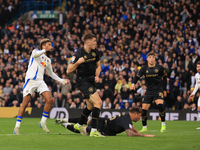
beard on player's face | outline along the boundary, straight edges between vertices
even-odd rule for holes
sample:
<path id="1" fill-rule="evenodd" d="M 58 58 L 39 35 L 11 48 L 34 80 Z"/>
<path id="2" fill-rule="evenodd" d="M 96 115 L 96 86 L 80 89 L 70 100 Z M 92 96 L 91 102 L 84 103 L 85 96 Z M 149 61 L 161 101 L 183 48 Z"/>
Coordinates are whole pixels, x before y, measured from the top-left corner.
<path id="1" fill-rule="evenodd" d="M 52 54 L 52 51 L 47 51 L 46 54 L 47 56 L 51 56 L 49 55 Z"/>

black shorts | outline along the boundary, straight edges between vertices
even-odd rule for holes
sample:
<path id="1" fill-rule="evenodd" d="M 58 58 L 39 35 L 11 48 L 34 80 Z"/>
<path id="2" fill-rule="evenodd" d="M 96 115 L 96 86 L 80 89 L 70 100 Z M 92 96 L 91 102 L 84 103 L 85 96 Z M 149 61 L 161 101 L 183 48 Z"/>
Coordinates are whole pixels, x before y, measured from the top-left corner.
<path id="1" fill-rule="evenodd" d="M 156 92 L 154 91 L 146 91 L 145 95 L 142 100 L 142 104 L 143 103 L 151 104 L 153 100 L 161 99 L 164 100 L 163 92 L 164 91 L 160 90 Z"/>
<path id="2" fill-rule="evenodd" d="M 94 76 L 91 76 L 87 77 L 78 77 L 77 80 L 77 86 L 79 90 L 83 93 L 85 99 L 89 99 L 90 95 L 94 94 L 96 91 Z"/>
<path id="3" fill-rule="evenodd" d="M 108 119 L 104 118 L 99 118 L 98 127 L 97 125 L 97 130 L 103 135 L 107 135 L 105 131 L 104 131 L 106 127 L 105 121 Z M 87 133 L 90 133 L 91 131 L 92 125 L 91 127 L 92 123 L 91 125 L 92 120 L 93 119 L 91 119 L 88 124 L 88 127 L 86 129 Z"/>

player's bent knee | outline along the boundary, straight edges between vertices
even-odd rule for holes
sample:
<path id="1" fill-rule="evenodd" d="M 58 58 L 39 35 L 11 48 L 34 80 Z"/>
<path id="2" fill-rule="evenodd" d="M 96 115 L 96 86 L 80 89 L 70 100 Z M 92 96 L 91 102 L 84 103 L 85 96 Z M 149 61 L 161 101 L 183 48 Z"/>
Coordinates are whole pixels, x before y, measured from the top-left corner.
<path id="1" fill-rule="evenodd" d="M 157 105 L 165 103 L 163 102 L 165 101 L 158 99 L 160 100 L 157 100 L 155 101 Z"/>
<path id="2" fill-rule="evenodd" d="M 94 106 L 92 105 L 87 105 L 88 110 L 93 110 Z"/>
<path id="3" fill-rule="evenodd" d="M 48 103 L 52 104 L 54 100 L 52 96 L 51 98 L 47 99 L 46 98 L 47 103 Z"/>
<path id="4" fill-rule="evenodd" d="M 101 107 L 103 103 L 101 99 L 99 99 L 96 104 L 97 105 L 100 107 Z"/>

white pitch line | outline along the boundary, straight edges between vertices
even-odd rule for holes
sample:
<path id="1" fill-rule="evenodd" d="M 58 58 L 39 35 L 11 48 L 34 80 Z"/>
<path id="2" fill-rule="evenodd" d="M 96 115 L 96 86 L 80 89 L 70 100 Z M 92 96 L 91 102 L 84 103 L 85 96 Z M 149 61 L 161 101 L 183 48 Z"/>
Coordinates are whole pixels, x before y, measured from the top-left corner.
<path id="1" fill-rule="evenodd" d="M 71 135 L 76 133 L 31 133 L 29 134 L 18 134 L 21 135 L 57 135 L 55 134 L 60 135 Z M 16 134 L 0 134 L 0 137 L 2 135 L 6 135 L 10 136 L 11 135 L 15 135 L 16 137 Z"/>
<path id="2" fill-rule="evenodd" d="M 186 130 L 168 130 L 165 132 L 197 132 L 196 129 L 190 131 Z M 146 132 L 160 132 L 160 130 L 149 130 Z"/>

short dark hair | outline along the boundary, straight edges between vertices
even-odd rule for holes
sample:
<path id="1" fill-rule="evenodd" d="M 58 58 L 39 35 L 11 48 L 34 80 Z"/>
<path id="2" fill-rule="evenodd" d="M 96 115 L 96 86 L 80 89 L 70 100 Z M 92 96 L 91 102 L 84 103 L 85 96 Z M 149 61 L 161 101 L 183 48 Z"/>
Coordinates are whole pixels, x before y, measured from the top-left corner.
<path id="1" fill-rule="evenodd" d="M 196 64 L 196 65 L 200 65 L 200 61 L 199 60 Z"/>
<path id="2" fill-rule="evenodd" d="M 131 108 L 130 113 L 136 113 L 134 112 L 138 113 L 141 113 L 142 115 L 143 112 L 141 108 L 137 106 L 135 106 Z"/>
<path id="3" fill-rule="evenodd" d="M 96 37 L 94 34 L 90 33 L 86 34 L 83 36 L 83 42 L 85 43 L 86 40 L 91 39 Z"/>
<path id="4" fill-rule="evenodd" d="M 152 56 L 156 56 L 154 52 L 151 52 L 147 54 L 147 57 Z"/>
<path id="5" fill-rule="evenodd" d="M 48 42 L 51 42 L 51 40 L 47 38 L 41 40 L 39 45 L 39 49 L 42 50 L 42 46 Z"/>

